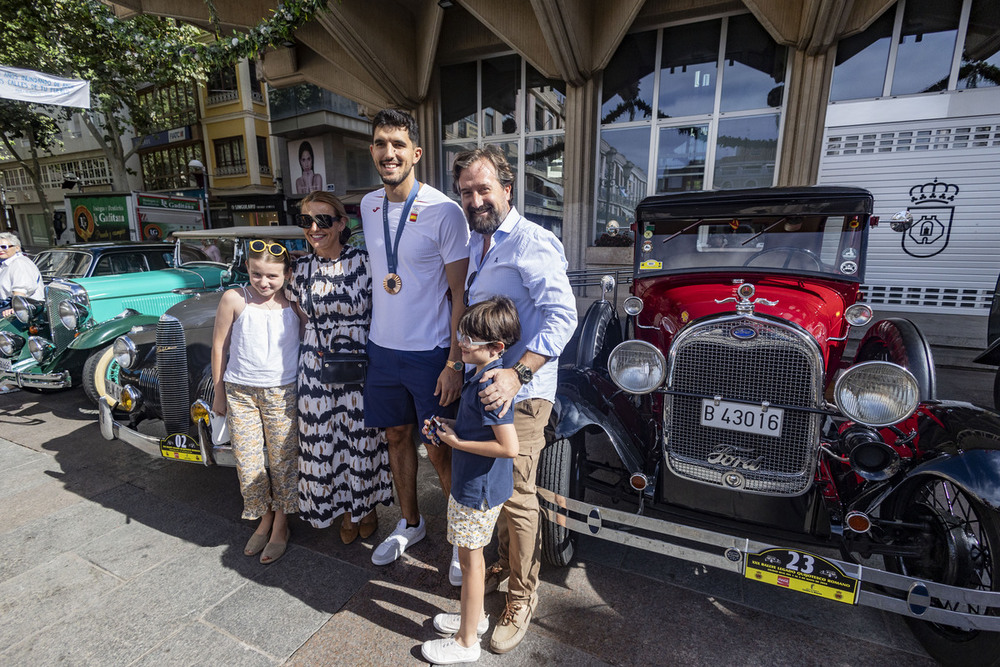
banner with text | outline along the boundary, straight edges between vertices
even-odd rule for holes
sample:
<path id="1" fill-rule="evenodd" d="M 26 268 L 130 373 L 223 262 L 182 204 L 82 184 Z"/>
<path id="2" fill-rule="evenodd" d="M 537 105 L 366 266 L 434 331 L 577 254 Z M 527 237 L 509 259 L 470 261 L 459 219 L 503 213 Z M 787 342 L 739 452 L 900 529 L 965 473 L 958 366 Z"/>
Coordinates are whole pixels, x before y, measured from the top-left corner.
<path id="1" fill-rule="evenodd" d="M 90 81 L 62 78 L 31 70 L 0 66 L 0 98 L 10 99 L 39 104 L 75 107 L 90 109 Z"/>

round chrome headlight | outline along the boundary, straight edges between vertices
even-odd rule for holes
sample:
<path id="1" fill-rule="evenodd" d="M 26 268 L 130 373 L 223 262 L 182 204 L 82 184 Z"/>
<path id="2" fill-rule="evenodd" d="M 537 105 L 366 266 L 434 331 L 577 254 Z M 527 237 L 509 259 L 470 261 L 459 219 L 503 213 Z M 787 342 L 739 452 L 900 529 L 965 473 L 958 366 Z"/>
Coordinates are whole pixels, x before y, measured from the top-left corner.
<path id="1" fill-rule="evenodd" d="M 871 307 L 865 304 L 857 303 L 850 306 L 845 310 L 844 317 L 848 324 L 852 326 L 863 326 L 867 324 L 872 320 L 873 314 Z"/>
<path id="2" fill-rule="evenodd" d="M 12 298 L 11 302 L 11 306 L 17 319 L 24 324 L 28 324 L 33 316 L 40 310 L 41 305 L 35 305 L 22 295 L 17 295 Z"/>
<path id="3" fill-rule="evenodd" d="M 637 316 L 643 309 L 644 303 L 640 297 L 634 296 L 628 296 L 623 302 L 623 310 L 630 316 Z"/>
<path id="4" fill-rule="evenodd" d="M 20 336 L 15 335 L 5 332 L 0 332 L 0 353 L 6 357 L 14 357 L 20 352 L 24 345 L 25 339 Z"/>
<path id="5" fill-rule="evenodd" d="M 881 361 L 871 361 L 856 365 L 846 370 L 836 383 L 834 393 L 836 404 L 843 414 L 855 422 L 874 427 L 888 426 L 904 420 L 914 413 L 919 403 L 919 389 L 917 381 L 909 371 L 893 363 Z"/>
<path id="6" fill-rule="evenodd" d="M 81 304 L 68 300 L 60 303 L 58 307 L 58 314 L 61 322 L 66 329 L 71 330 L 75 330 L 80 322 L 86 315 L 86 310 Z"/>
<path id="7" fill-rule="evenodd" d="M 653 345 L 645 341 L 631 340 L 617 345 L 609 355 L 608 368 L 612 381 L 623 390 L 635 394 L 648 394 L 662 385 L 666 376 L 666 361 L 662 353 Z"/>
<path id="8" fill-rule="evenodd" d="M 49 354 L 55 349 L 55 345 L 51 341 L 39 336 L 31 336 L 28 340 L 28 345 L 30 354 L 37 362 L 42 363 Z"/>
<path id="9" fill-rule="evenodd" d="M 128 336 L 124 335 L 119 337 L 114 341 L 112 349 L 115 361 L 123 368 L 127 369 L 132 368 L 136 361 L 137 357 L 137 350 L 135 345 Z"/>

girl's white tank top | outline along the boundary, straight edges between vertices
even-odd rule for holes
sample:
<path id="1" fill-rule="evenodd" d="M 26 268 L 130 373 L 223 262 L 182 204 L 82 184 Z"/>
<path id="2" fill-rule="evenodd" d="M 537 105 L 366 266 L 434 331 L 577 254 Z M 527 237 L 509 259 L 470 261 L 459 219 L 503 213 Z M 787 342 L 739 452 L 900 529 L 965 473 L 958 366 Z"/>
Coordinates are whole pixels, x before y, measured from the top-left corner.
<path id="1" fill-rule="evenodd" d="M 223 378 L 225 382 L 260 387 L 273 387 L 289 384 L 296 381 L 300 338 L 299 318 L 291 306 L 278 309 L 267 309 L 250 305 L 246 287 L 242 287 L 247 304 L 232 325 L 228 363 Z"/>

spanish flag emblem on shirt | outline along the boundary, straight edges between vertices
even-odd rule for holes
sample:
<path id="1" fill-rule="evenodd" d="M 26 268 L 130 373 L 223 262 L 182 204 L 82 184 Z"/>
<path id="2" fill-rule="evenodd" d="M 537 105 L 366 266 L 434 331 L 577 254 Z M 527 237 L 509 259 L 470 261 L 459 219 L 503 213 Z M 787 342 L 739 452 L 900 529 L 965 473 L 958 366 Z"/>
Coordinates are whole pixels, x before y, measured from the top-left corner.
<path id="1" fill-rule="evenodd" d="M 417 214 L 418 213 L 414 212 L 409 215 L 408 221 L 411 222 L 415 222 L 417 219 Z"/>

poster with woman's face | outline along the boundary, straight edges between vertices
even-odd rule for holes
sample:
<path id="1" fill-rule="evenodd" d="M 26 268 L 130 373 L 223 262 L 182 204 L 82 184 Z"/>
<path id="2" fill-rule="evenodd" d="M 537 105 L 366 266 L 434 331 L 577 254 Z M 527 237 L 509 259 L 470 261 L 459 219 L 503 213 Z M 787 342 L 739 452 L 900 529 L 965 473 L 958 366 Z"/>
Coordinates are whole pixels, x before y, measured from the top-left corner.
<path id="1" fill-rule="evenodd" d="M 321 136 L 288 142 L 288 155 L 290 170 L 294 179 L 293 190 L 294 194 L 303 195 L 313 191 L 325 189 L 323 142 Z"/>

